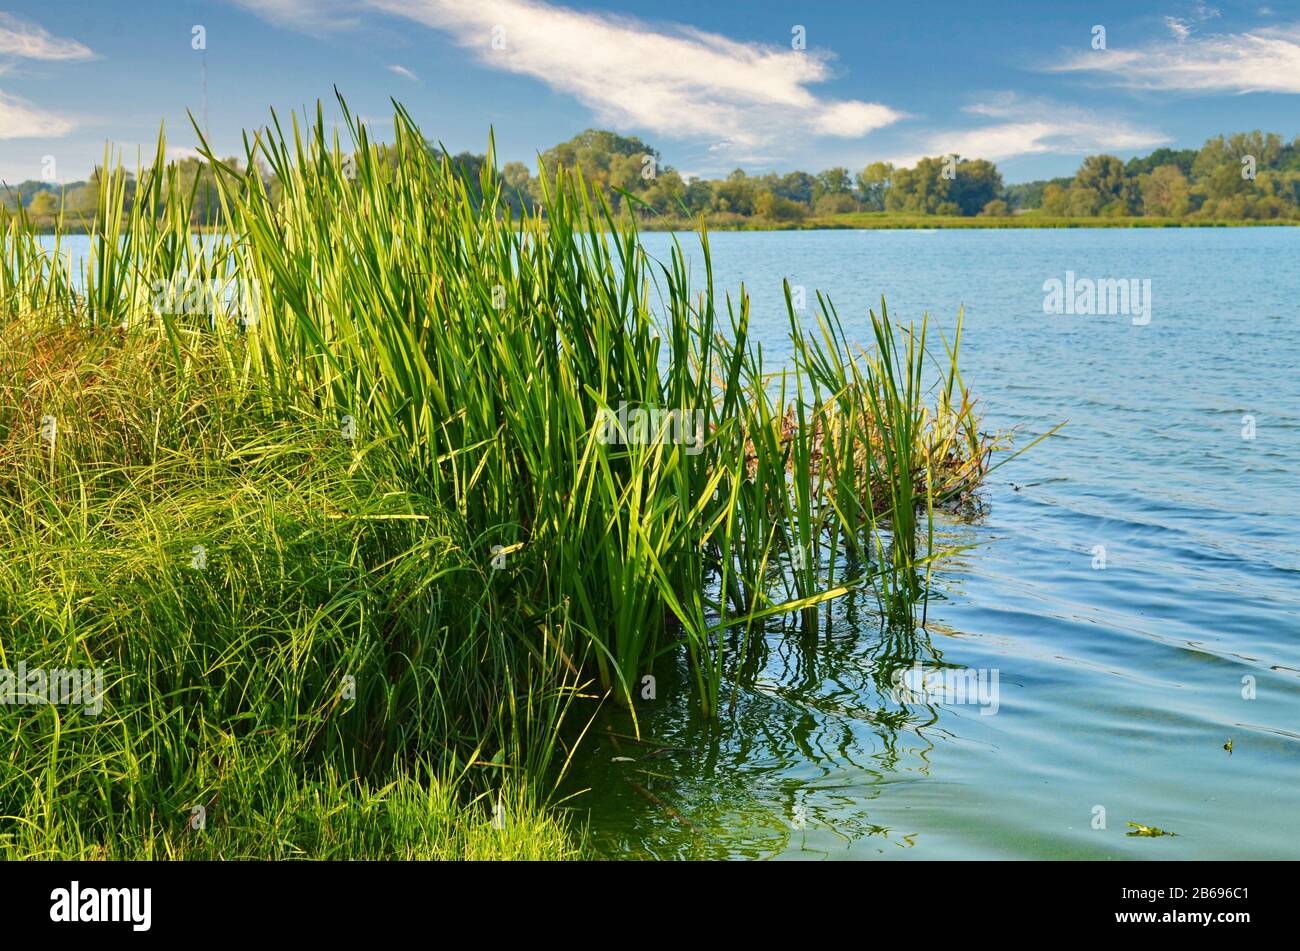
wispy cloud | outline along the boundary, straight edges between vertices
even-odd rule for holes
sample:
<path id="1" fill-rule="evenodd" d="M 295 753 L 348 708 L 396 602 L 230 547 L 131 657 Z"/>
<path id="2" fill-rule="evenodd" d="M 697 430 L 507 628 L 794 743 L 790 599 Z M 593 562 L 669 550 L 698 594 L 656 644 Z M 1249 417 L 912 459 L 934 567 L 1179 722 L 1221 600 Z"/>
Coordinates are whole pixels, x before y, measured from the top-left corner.
<path id="1" fill-rule="evenodd" d="M 1063 64 L 1048 68 L 1053 71 L 1099 73 L 1118 85 L 1139 89 L 1237 93 L 1260 92 L 1300 93 L 1300 24 L 1260 28 L 1249 32 L 1194 35 L 1188 21 L 1167 22 L 1174 40 L 1156 42 L 1140 48 L 1092 51 L 1075 55 Z"/>
<path id="2" fill-rule="evenodd" d="M 1138 126 L 1114 116 L 1045 100 L 1029 99 L 1005 92 L 966 107 L 964 111 L 969 114 L 999 121 L 984 126 L 935 132 L 927 136 L 922 152 L 892 158 L 893 164 L 910 166 L 923 156 L 956 154 L 966 158 L 981 158 L 996 162 L 1015 157 L 1036 154 L 1089 154 L 1107 151 L 1129 151 L 1156 147 L 1171 140 L 1152 128 Z"/>
<path id="3" fill-rule="evenodd" d="M 0 92 L 0 139 L 55 137 L 66 135 L 73 127 L 72 123 L 54 114 L 45 111 L 23 100 Z"/>
<path id="4" fill-rule="evenodd" d="M 294 29 L 313 35 L 323 35 L 337 30 L 357 28 L 362 21 L 351 10 L 359 4 L 346 0 L 255 0 L 229 0 L 235 5 L 246 9 L 277 25 Z"/>
<path id="5" fill-rule="evenodd" d="M 587 104 L 603 122 L 681 137 L 707 136 L 751 147 L 804 135 L 856 138 L 902 119 L 904 114 L 880 103 L 820 97 L 808 88 L 832 78 L 830 54 L 742 42 L 684 26 L 652 26 L 630 18 L 575 10 L 531 0 L 357 0 L 349 8 L 365 7 L 442 31 L 490 68 L 532 77 Z M 281 24 L 312 27 L 340 15 L 341 6 L 305 0 L 274 0 L 269 11 L 251 0 L 233 0 Z"/>
<path id="6" fill-rule="evenodd" d="M 387 69 L 397 75 L 414 82 L 420 82 L 419 77 L 411 70 L 399 64 L 392 64 L 387 66 Z"/>
<path id="7" fill-rule="evenodd" d="M 1199 24 L 1211 19 L 1218 18 L 1221 14 L 1219 10 L 1201 2 L 1196 4 L 1191 13 L 1184 17 L 1164 16 L 1164 22 L 1177 41 L 1181 43 L 1190 37 Z"/>
<path id="8" fill-rule="evenodd" d="M 1185 41 L 1191 34 L 1192 30 L 1190 25 L 1176 17 L 1166 16 L 1164 22 L 1176 39 L 1180 42 Z"/>
<path id="9" fill-rule="evenodd" d="M 52 61 L 87 60 L 95 58 L 90 48 L 75 40 L 56 37 L 38 25 L 21 19 L 8 13 L 0 12 L 0 54 L 28 59 Z"/>

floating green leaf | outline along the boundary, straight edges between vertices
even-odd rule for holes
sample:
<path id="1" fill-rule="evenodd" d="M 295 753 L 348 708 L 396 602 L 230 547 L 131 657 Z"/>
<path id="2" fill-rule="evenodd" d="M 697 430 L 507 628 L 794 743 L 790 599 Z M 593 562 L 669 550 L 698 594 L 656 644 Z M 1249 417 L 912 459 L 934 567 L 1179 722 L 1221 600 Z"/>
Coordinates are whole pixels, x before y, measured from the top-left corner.
<path id="1" fill-rule="evenodd" d="M 1157 827 L 1146 826 L 1141 824 L 1130 821 L 1126 824 L 1134 830 L 1126 833 L 1127 836 L 1150 837 L 1173 836 L 1177 836 L 1177 833 L 1166 831 Z"/>

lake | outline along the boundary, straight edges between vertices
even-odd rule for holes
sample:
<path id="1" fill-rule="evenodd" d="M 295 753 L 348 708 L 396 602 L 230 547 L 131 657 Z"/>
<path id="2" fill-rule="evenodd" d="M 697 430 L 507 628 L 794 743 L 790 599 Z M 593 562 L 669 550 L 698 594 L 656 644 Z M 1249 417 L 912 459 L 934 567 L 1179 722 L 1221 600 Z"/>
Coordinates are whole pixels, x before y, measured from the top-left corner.
<path id="1" fill-rule="evenodd" d="M 717 288 L 734 291 L 743 281 L 753 298 L 753 330 L 774 365 L 787 353 L 782 278 L 805 287 L 811 323 L 817 288 L 830 295 L 850 336 L 870 341 L 869 311 L 885 296 L 895 321 L 931 316 L 931 331 L 951 332 L 964 305 L 963 376 L 981 401 L 986 429 L 1016 429 L 1021 446 L 1066 419 L 1062 432 L 994 473 L 984 493 L 987 512 L 974 522 L 945 521 L 945 542 L 975 545 L 937 573 L 924 631 L 882 630 L 869 595 L 835 602 L 829 631 L 813 644 L 772 630 L 750 686 L 740 689 L 733 716 L 711 725 L 694 714 L 682 669 L 659 670 L 656 697 L 636 704 L 645 746 L 618 738 L 627 717 L 606 716 L 589 733 L 566 785 L 598 851 L 609 856 L 830 858 L 1300 858 L 1300 379 L 1300 230 L 1287 228 L 717 233 L 711 237 Z M 891 671 L 913 663 L 973 673 L 996 692 L 996 705 L 941 691 L 902 705 L 889 691 Z M 1125 281 L 1130 313 L 1044 313 L 1053 279 L 1073 292 L 1085 281 Z M 673 237 L 650 232 L 643 244 L 665 260 Z M 1177 837 L 1129 837 L 1129 821 L 1170 831 Z M 1098 309 L 1122 299 L 1111 284 Z"/>
<path id="2" fill-rule="evenodd" d="M 963 305 L 962 374 L 983 405 L 985 428 L 1016 428 L 1021 445 L 1065 419 L 1063 432 L 993 473 L 984 495 L 988 513 L 974 523 L 947 522 L 946 540 L 976 545 L 937 574 L 926 627 L 914 636 L 881 629 L 870 596 L 837 602 L 830 631 L 812 646 L 774 630 L 751 687 L 741 690 L 732 720 L 711 727 L 692 713 L 681 671 L 660 672 L 655 699 L 636 704 L 647 747 L 620 738 L 617 718 L 597 723 L 569 783 L 599 851 L 610 856 L 838 858 L 1300 858 L 1300 320 L 1300 230 L 1270 229 L 720 232 L 710 236 L 717 287 L 751 292 L 755 332 L 774 362 L 787 352 L 781 279 L 805 287 L 813 319 L 816 288 L 829 294 L 851 336 L 870 340 L 869 310 L 884 296 L 895 321 L 931 316 L 931 330 L 950 332 Z M 968 669 L 997 684 L 997 708 L 942 691 L 901 707 L 881 675 L 901 658 Z M 1147 314 L 1044 314 L 1047 281 L 1133 279 L 1150 294 Z M 666 260 L 672 236 L 647 233 L 646 249 Z M 1129 836 L 1129 821 L 1174 832 L 1176 837 Z"/>

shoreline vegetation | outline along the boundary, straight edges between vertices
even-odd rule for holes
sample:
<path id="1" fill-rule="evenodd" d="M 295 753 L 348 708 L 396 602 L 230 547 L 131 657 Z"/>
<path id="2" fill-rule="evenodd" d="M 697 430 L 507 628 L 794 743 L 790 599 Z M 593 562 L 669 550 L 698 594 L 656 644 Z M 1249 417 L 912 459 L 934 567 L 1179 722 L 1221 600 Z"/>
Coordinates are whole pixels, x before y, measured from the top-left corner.
<path id="1" fill-rule="evenodd" d="M 801 222 L 775 222 L 756 220 L 705 219 L 704 224 L 711 231 L 872 230 L 1001 229 L 1142 228 L 1300 227 L 1300 219 L 1228 220 L 1128 216 L 1104 218 L 1088 217 L 1074 218 L 1043 215 L 1035 212 L 1003 218 L 983 217 L 892 215 L 886 212 L 852 212 L 837 215 L 811 218 Z M 691 231 L 699 225 L 680 219 L 642 219 L 638 224 L 641 231 Z"/>
<path id="2" fill-rule="evenodd" d="M 636 723 L 661 664 L 683 664 L 694 708 L 722 728 L 753 671 L 752 654 L 771 635 L 816 640 L 835 600 L 858 591 L 874 596 L 885 623 L 908 632 L 924 621 L 939 513 L 968 513 L 987 474 L 1014 456 L 1008 435 L 985 433 L 959 366 L 961 325 L 945 340 L 914 315 L 900 324 L 881 306 L 864 347 L 846 338 L 833 303 L 819 294 L 805 306 L 785 286 L 792 360 L 770 367 L 750 333 L 746 291 L 714 288 L 706 229 L 697 235 L 705 273 L 692 287 L 682 246 L 656 262 L 581 169 L 556 169 L 536 205 L 516 212 L 489 153 L 473 184 L 448 156 L 434 152 L 399 105 L 390 144 L 378 145 L 340 98 L 347 148 L 324 119 L 259 130 L 239 163 L 202 151 L 227 241 L 196 242 L 191 233 L 199 191 L 159 138 L 154 163 L 131 174 L 107 162 L 97 175 L 88 252 L 79 266 L 43 242 L 25 205 L 0 213 L 0 669 L 102 671 L 98 715 L 46 698 L 33 680 L 21 704 L 0 704 L 7 767 L 0 774 L 0 854 L 18 858 L 562 858 L 586 855 L 580 798 L 566 803 L 556 792 L 596 712 L 612 705 Z M 652 421 L 693 419 L 689 441 Z"/>
<path id="3" fill-rule="evenodd" d="M 685 175 L 664 162 L 660 151 L 636 137 L 590 129 L 539 154 L 535 171 L 520 162 L 507 162 L 494 177 L 500 187 L 499 208 L 520 220 L 525 214 L 544 214 L 559 169 L 581 170 L 584 181 L 620 220 L 635 218 L 640 229 L 691 232 L 702 224 L 711 230 L 1152 227 L 1214 227 L 1300 223 L 1300 136 L 1288 143 L 1279 134 L 1257 130 L 1209 138 L 1200 149 L 1161 149 L 1127 160 L 1104 154 L 1086 156 L 1073 176 L 1006 185 L 994 162 L 955 155 L 926 156 L 909 168 L 878 161 L 856 171 L 841 167 L 811 172 L 751 174 L 740 168 L 717 180 Z M 108 146 L 103 159 L 88 181 L 64 184 L 29 179 L 15 186 L 0 182 L 0 206 L 14 212 L 23 207 L 31 225 L 46 233 L 90 232 L 104 168 L 119 164 Z M 222 231 L 227 219 L 213 165 L 204 158 L 185 158 L 174 163 L 182 189 L 194 192 L 188 204 L 192 228 Z M 441 146 L 426 140 L 425 147 L 437 160 L 446 157 L 479 202 L 481 171 L 496 159 L 470 151 L 451 155 Z M 274 169 L 256 154 L 223 160 L 228 167 L 253 169 L 272 204 L 280 202 L 284 188 Z M 137 183 L 130 173 L 123 180 L 125 210 L 134 203 Z M 393 161 L 394 143 L 373 143 L 381 161 Z"/>
<path id="4" fill-rule="evenodd" d="M 1029 213 L 1003 218 L 898 215 L 854 212 L 808 219 L 797 222 L 781 222 L 758 219 L 706 216 L 699 220 L 654 217 L 637 219 L 636 228 L 643 232 L 669 232 L 687 234 L 698 231 L 702 227 L 712 232 L 754 231 L 759 232 L 827 230 L 862 230 L 1027 229 L 1292 227 L 1300 226 L 1300 219 L 1214 219 L 1131 216 L 1104 218 L 1070 218 Z M 65 223 L 62 227 L 51 225 L 33 228 L 34 233 L 46 236 L 62 235 L 92 235 L 95 227 L 90 223 Z M 196 226 L 189 229 L 195 234 L 224 233 L 224 226 Z"/>

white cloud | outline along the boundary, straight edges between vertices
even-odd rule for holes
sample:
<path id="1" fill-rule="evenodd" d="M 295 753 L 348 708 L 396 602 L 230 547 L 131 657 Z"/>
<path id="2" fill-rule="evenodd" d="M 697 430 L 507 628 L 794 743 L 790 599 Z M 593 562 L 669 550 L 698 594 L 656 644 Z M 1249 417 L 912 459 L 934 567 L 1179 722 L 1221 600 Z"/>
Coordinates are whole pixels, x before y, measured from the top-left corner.
<path id="1" fill-rule="evenodd" d="M 1186 17 L 1165 16 L 1163 21 L 1180 44 L 1190 37 L 1198 24 L 1220 16 L 1220 11 L 1201 2 L 1196 5 L 1191 14 Z"/>
<path id="2" fill-rule="evenodd" d="M 822 134 L 839 137 L 854 138 L 860 137 L 875 129 L 891 123 L 902 115 L 880 104 L 848 101 L 830 104 L 823 107 L 815 117 L 813 127 Z"/>
<path id="3" fill-rule="evenodd" d="M 1094 72 L 1104 74 L 1117 84 L 1133 88 L 1198 92 L 1261 92 L 1300 93 L 1300 24 L 1261 28 L 1249 32 L 1192 36 L 1190 27 L 1178 20 L 1185 33 L 1175 30 L 1175 41 L 1154 43 L 1139 49 L 1093 51 L 1076 55 L 1060 66 L 1052 67 L 1052 71 Z"/>
<path id="4" fill-rule="evenodd" d="M 365 7 L 444 31 L 488 67 L 534 78 L 585 103 L 603 122 L 681 137 L 706 136 L 715 141 L 722 137 L 747 147 L 809 135 L 855 138 L 904 118 L 904 114 L 880 103 L 818 97 L 808 87 L 832 78 L 828 54 L 730 40 L 723 36 L 681 26 L 651 26 L 633 19 L 548 5 L 537 0 L 355 0 L 347 9 Z M 275 22 L 302 28 L 317 27 L 340 15 L 341 5 L 300 0 L 274 0 L 269 6 L 250 0 L 233 0 Z"/>
<path id="5" fill-rule="evenodd" d="M 54 37 L 39 25 L 22 20 L 0 10 L 0 54 L 29 59 L 53 61 L 86 60 L 94 58 L 94 53 L 86 46 L 75 40 Z"/>
<path id="6" fill-rule="evenodd" d="M 42 110 L 24 101 L 0 92 L 0 139 L 56 137 L 66 135 L 73 127 L 72 123 L 60 117 Z"/>
<path id="7" fill-rule="evenodd" d="M 387 69 L 397 75 L 417 83 L 420 81 L 417 75 L 409 69 L 399 64 L 392 64 L 387 66 Z"/>
<path id="8" fill-rule="evenodd" d="M 341 29 L 354 29 L 360 26 L 360 19 L 346 11 L 358 4 L 340 0 L 260 0 L 230 0 L 236 5 L 246 9 L 277 25 L 296 29 L 309 34 L 318 35 Z"/>
<path id="9" fill-rule="evenodd" d="M 1182 42 L 1186 40 L 1191 34 L 1192 30 L 1191 26 L 1185 21 L 1175 17 L 1169 16 L 1165 16 L 1163 20 L 1177 41 Z"/>
<path id="10" fill-rule="evenodd" d="M 967 158 L 981 158 L 996 162 L 1019 156 L 1037 154 L 1086 154 L 1154 148 L 1171 140 L 1156 130 L 1137 126 L 1113 116 L 1042 100 L 1029 100 L 1005 93 L 967 107 L 966 113 L 1003 121 L 968 129 L 939 131 L 929 136 L 921 152 L 891 159 L 895 165 L 912 166 L 920 157 L 954 154 Z"/>

